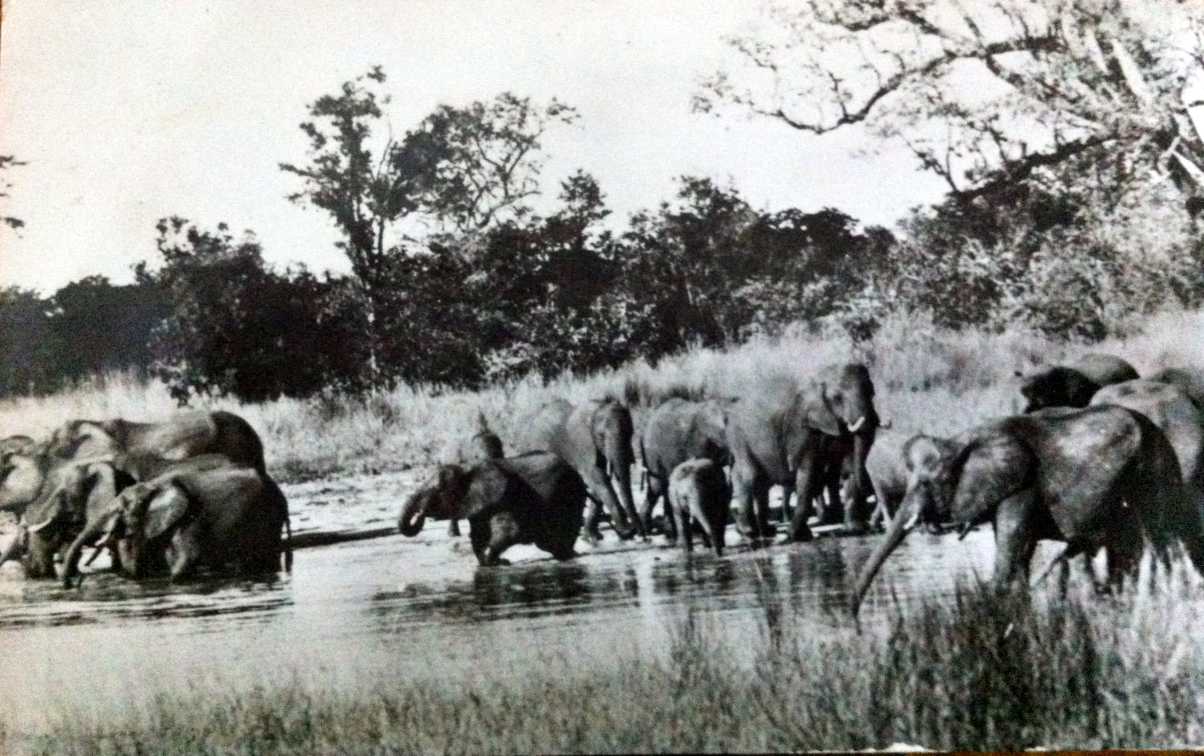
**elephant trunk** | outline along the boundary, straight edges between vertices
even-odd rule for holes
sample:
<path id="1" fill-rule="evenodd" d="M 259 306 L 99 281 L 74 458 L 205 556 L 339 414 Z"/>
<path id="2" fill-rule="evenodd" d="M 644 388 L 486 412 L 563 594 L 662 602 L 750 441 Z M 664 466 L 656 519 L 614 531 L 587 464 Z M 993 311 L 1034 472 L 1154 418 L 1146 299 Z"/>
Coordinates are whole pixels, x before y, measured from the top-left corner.
<path id="1" fill-rule="evenodd" d="M 421 532 L 426 516 L 426 507 L 429 496 L 426 491 L 418 491 L 407 500 L 399 518 L 398 527 L 401 534 L 407 537 L 415 537 Z"/>
<path id="2" fill-rule="evenodd" d="M 917 495 L 907 496 L 892 522 L 884 539 L 875 550 L 861 571 L 850 599 L 850 610 L 855 617 L 858 613 L 859 608 L 872 581 L 886 560 L 915 526 L 922 507 L 921 497 Z"/>
<path id="3" fill-rule="evenodd" d="M 73 577 L 77 574 L 79 561 L 81 557 L 84 546 L 94 542 L 101 533 L 120 512 L 111 510 L 96 518 L 87 524 L 84 529 L 74 540 L 70 545 L 64 556 L 63 563 L 62 582 L 64 587 L 71 587 Z"/>
<path id="4" fill-rule="evenodd" d="M 631 477 L 632 453 L 629 445 L 625 450 L 623 440 L 617 436 L 611 436 L 606 453 L 609 474 L 617 482 L 618 507 L 611 514 L 615 531 L 623 539 L 631 538 L 637 531 L 643 538 L 647 531 L 635 508 Z"/>

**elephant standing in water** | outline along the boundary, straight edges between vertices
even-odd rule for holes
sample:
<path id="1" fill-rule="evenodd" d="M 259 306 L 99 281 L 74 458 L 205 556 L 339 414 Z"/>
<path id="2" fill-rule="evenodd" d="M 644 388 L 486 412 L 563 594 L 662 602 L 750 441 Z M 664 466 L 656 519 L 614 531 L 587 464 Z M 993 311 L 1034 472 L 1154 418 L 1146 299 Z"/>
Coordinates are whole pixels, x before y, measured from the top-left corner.
<path id="1" fill-rule="evenodd" d="M 639 440 L 642 458 L 647 477 L 646 493 L 640 512 L 640 520 L 650 529 L 653 507 L 668 490 L 670 475 L 677 466 L 690 459 L 699 458 L 709 459 L 721 468 L 729 459 L 726 434 L 726 412 L 735 399 L 715 399 L 696 401 L 675 397 L 664 401 L 655 408 L 649 417 Z M 671 511 L 666 507 L 664 522 L 666 535 L 672 540 L 677 536 Z"/>
<path id="2" fill-rule="evenodd" d="M 727 439 L 732 458 L 732 488 L 740 510 L 739 529 L 745 537 L 770 536 L 775 532 L 768 519 L 768 492 L 773 484 L 785 486 L 783 501 L 788 503 L 792 489 L 797 491 L 799 503 L 791 520 L 790 540 L 805 541 L 813 537 L 807 523 L 813 499 L 822 486 L 822 469 L 830 439 L 852 439 L 854 464 L 862 470 L 876 431 L 876 413 L 873 402 L 874 388 L 865 365 L 848 364 L 822 369 L 815 378 L 801 385 L 789 380 L 768 381 L 754 392 L 734 403 L 728 411 Z M 852 531 L 865 528 L 856 520 L 863 515 L 850 505 L 844 512 L 845 527 Z M 861 501 L 861 475 L 856 475 L 849 489 L 853 501 Z"/>
<path id="3" fill-rule="evenodd" d="M 575 470 L 556 455 L 546 452 L 533 452 L 509 458 L 488 460 L 470 468 L 453 465 L 442 466 L 431 479 L 409 497 L 399 515 L 399 531 L 408 538 L 418 535 L 427 516 L 436 519 L 462 517 L 468 520 L 474 554 L 482 566 L 505 564 L 500 555 L 515 543 L 530 543 L 562 560 L 574 557 L 574 545 L 584 521 L 586 486 Z"/>
<path id="4" fill-rule="evenodd" d="M 1023 412 L 1028 413 L 1049 407 L 1086 407 L 1096 392 L 1104 386 L 1139 378 L 1136 369 L 1125 360 L 1112 355 L 1091 353 L 1065 365 L 1053 366 L 1028 375 L 1016 371 L 1016 376 L 1023 379 L 1020 390 L 1026 401 Z"/>
<path id="5" fill-rule="evenodd" d="M 870 527 L 888 527 L 905 494 L 910 470 L 916 463 L 916 458 L 920 453 L 919 445 L 928 449 L 941 445 L 946 440 L 924 435 L 913 436 L 898 430 L 888 429 L 879 431 L 876 435 L 865 462 L 865 471 L 876 501 L 870 521 Z M 851 477 L 845 476 L 843 497 L 845 501 L 852 501 L 852 496 L 848 489 L 851 485 Z"/>
<path id="6" fill-rule="evenodd" d="M 499 459 L 504 457 L 504 449 L 502 441 L 490 427 L 483 413 L 478 411 L 476 423 L 476 432 L 461 443 L 455 454 L 454 464 L 469 466 L 491 459 Z M 457 538 L 461 535 L 457 518 L 449 517 L 448 536 Z"/>
<path id="7" fill-rule="evenodd" d="M 963 432 L 946 443 L 936 444 L 912 468 L 904 501 L 884 539 L 861 571 L 850 603 L 854 614 L 884 561 L 918 523 L 954 520 L 964 532 L 978 523 L 992 522 L 996 546 L 994 578 L 1000 589 L 1026 574 L 1038 539 L 1064 540 L 1068 546 L 1060 559 L 1103 547 L 1128 559 L 1110 559 L 1109 569 L 1112 580 L 1138 554 L 1144 536 L 1165 562 L 1170 539 L 1180 539 L 1197 570 L 1204 569 L 1204 521 L 1185 490 L 1175 452 L 1165 434 L 1141 414 L 1117 406 L 1093 406 L 1082 410 L 1062 409 L 1000 419 Z"/>
<path id="8" fill-rule="evenodd" d="M 232 568 L 241 575 L 274 572 L 280 568 L 282 555 L 287 566 L 290 548 L 284 537 L 288 522 L 288 504 L 282 492 L 273 480 L 260 472 L 215 455 L 174 463 L 156 477 L 127 487 L 96 516 L 92 516 L 64 555 L 63 585 L 69 586 L 76 572 L 83 547 L 99 542 L 99 547 L 115 545 L 121 569 L 135 579 L 166 570 L 174 581 L 183 578 L 199 567 Z"/>
<path id="9" fill-rule="evenodd" d="M 731 497 L 730 487 L 721 467 L 712 460 L 698 458 L 682 462 L 671 472 L 668 488 L 667 515 L 675 520 L 676 526 L 687 552 L 692 551 L 693 524 L 698 523 L 705 545 L 714 550 L 716 556 L 722 556 Z"/>
<path id="10" fill-rule="evenodd" d="M 585 482 L 590 497 L 585 525 L 589 537 L 594 543 L 602 539 L 598 528 L 600 517 L 599 504 L 605 508 L 620 539 L 627 540 L 638 534 L 646 538 L 646 529 L 635 508 L 632 492 L 631 467 L 634 463 L 632 418 L 626 406 L 614 399 L 593 400 L 576 407 L 565 400 L 557 399 L 542 406 L 527 420 L 525 441 L 517 447 L 527 451 L 547 451 L 555 454 L 572 467 Z M 611 484 L 612 477 L 617 484 L 618 496 Z"/>
<path id="11" fill-rule="evenodd" d="M 243 418 L 228 412 L 191 411 L 178 414 L 161 423 L 136 423 L 118 419 L 105 421 L 71 420 L 58 427 L 44 446 L 23 444 L 23 448 L 4 453 L 0 470 L 0 508 L 24 514 L 23 521 L 13 542 L 0 557 L 0 563 L 27 549 L 26 572 L 29 577 L 54 576 L 53 557 L 73 539 L 98 503 L 110 499 L 129 483 L 154 477 L 172 463 L 202 455 L 220 455 L 224 460 L 252 468 L 266 476 L 262 442 L 254 430 Z"/>

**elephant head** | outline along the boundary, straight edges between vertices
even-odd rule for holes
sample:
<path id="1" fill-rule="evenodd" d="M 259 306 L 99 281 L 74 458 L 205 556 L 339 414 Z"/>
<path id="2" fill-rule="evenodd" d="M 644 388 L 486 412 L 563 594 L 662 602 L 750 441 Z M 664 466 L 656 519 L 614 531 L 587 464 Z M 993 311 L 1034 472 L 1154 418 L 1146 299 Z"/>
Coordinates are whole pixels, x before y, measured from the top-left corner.
<path id="1" fill-rule="evenodd" d="M 851 453 L 852 469 L 858 473 L 851 476 L 847 489 L 852 503 L 861 502 L 865 463 L 880 425 L 880 420 L 874 404 L 875 389 L 866 366 L 857 362 L 824 368 L 801 393 L 804 408 L 805 424 L 830 436 L 847 438 L 852 437 L 853 447 Z"/>
<path id="2" fill-rule="evenodd" d="M 624 520 L 636 513 L 632 489 L 631 468 L 635 461 L 633 446 L 634 426 L 630 412 L 626 406 L 616 400 L 605 400 L 597 404 L 590 418 L 589 428 L 595 449 L 606 460 L 606 474 L 617 482 L 620 511 L 611 514 L 617 517 L 614 525 L 617 532 L 629 534 L 637 530 L 643 535 L 645 526 L 637 515 L 633 526 Z"/>
<path id="3" fill-rule="evenodd" d="M 1049 407 L 1085 407 L 1101 386 L 1076 369 L 1063 366 L 1055 366 L 1027 376 L 1017 372 L 1017 376 L 1022 378 L 1020 390 L 1026 401 L 1023 413 L 1030 413 Z"/>
<path id="4" fill-rule="evenodd" d="M 44 455 L 18 450 L 11 450 L 0 455 L 0 510 L 12 511 L 19 514 L 35 501 L 41 491 L 50 467 L 49 459 Z"/>
<path id="5" fill-rule="evenodd" d="M 43 482 L 36 499 L 26 509 L 23 528 L 25 536 L 23 547 L 27 550 L 26 573 L 28 577 L 50 577 L 54 575 L 54 555 L 91 516 L 100 511 L 121 489 L 133 483 L 133 479 L 113 466 L 110 462 L 87 461 L 76 463 L 66 463 L 51 467 L 43 474 Z M 0 562 L 16 554 L 16 550 L 10 546 Z"/>
<path id="6" fill-rule="evenodd" d="M 129 575 L 139 577 L 147 573 L 147 544 L 162 538 L 184 520 L 191 506 L 191 499 L 187 492 L 178 482 L 169 480 L 140 483 L 129 486 L 109 502 L 102 511 L 90 517 L 84 528 L 70 545 L 64 556 L 63 583 L 69 587 L 78 567 L 83 547 L 95 543 L 98 549 L 107 546 L 115 548 L 121 568 Z"/>
<path id="7" fill-rule="evenodd" d="M 937 524 L 952 520 L 961 524 L 963 536 L 969 527 L 988 518 L 994 505 L 1030 483 L 1031 462 L 1025 449 L 1007 439 L 994 437 L 956 441 L 917 434 L 904 444 L 903 454 L 908 472 L 907 491 L 882 543 L 874 551 L 858 578 L 851 602 L 852 609 L 855 614 L 870 584 L 885 561 L 911 531 L 919 524 Z"/>
<path id="8" fill-rule="evenodd" d="M 399 532 L 408 537 L 414 537 L 420 532 L 425 520 L 428 516 L 434 519 L 458 519 L 466 516 L 464 504 L 470 481 L 469 472 L 459 465 L 444 465 L 439 468 L 433 476 L 408 498 L 402 509 L 398 523 Z"/>

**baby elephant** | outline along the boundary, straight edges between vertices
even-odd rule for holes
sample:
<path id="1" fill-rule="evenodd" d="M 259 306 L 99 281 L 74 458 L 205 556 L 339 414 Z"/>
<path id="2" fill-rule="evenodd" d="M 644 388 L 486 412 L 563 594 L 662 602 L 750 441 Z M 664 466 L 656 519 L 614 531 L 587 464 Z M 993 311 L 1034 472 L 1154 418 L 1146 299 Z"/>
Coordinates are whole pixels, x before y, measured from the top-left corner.
<path id="1" fill-rule="evenodd" d="M 399 518 L 399 531 L 408 538 L 418 535 L 427 516 L 436 519 L 463 518 L 469 521 L 469 534 L 474 553 L 481 565 L 506 564 L 499 555 L 515 543 L 533 544 L 559 560 L 573 557 L 576 538 L 583 523 L 586 494 L 585 484 L 575 470 L 550 452 L 534 452 L 513 457 L 486 460 L 470 468 L 447 464 L 407 500 Z"/>
<path id="2" fill-rule="evenodd" d="M 721 467 L 710 459 L 694 458 L 678 465 L 670 475 L 668 497 L 677 530 L 684 541 L 684 548 L 688 551 L 692 550 L 692 521 L 700 526 L 704 544 L 714 549 L 716 555 L 721 557 L 724 544 L 724 533 L 731 501 L 731 490 Z"/>

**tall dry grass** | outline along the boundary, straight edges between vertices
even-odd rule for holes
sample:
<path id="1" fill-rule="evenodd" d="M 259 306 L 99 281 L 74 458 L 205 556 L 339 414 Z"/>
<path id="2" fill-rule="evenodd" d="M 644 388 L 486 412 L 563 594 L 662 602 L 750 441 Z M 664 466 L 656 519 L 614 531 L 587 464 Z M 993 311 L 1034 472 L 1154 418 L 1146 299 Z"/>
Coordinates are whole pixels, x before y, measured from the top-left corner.
<path id="1" fill-rule="evenodd" d="M 951 602 L 928 602 L 858 635 L 845 628 L 817 635 L 814 623 L 779 617 L 737 648 L 713 616 L 688 613 L 679 618 L 664 654 L 621 657 L 602 667 L 559 656 L 517 674 L 484 668 L 473 680 L 414 681 L 390 670 L 378 670 L 357 686 L 341 689 L 301 679 L 266 681 L 249 689 L 217 680 L 191 691 L 166 691 L 132 703 L 118 720 L 63 708 L 47 735 L 0 734 L 0 749 L 50 754 L 233 753 L 497 753 L 764 752 L 882 748 L 897 743 L 945 749 L 1176 747 L 1204 742 L 1204 694 L 1198 682 L 1204 667 L 1204 643 L 1196 632 L 1204 607 L 1187 599 L 1182 581 L 1169 580 L 1157 592 L 1111 599 L 998 596 L 983 585 L 962 586 Z"/>
<path id="2" fill-rule="evenodd" d="M 637 428 L 644 412 L 669 393 L 683 390 L 694 394 L 742 395 L 754 390 L 767 375 L 806 376 L 822 365 L 853 359 L 866 361 L 877 386 L 879 412 L 902 430 L 949 435 L 985 418 L 1014 412 L 1020 407 L 1014 371 L 1057 362 L 1087 351 L 1105 351 L 1126 357 L 1144 374 L 1172 365 L 1204 365 L 1204 312 L 1164 314 L 1147 320 L 1129 336 L 1090 346 L 1051 340 L 1027 331 L 996 333 L 939 330 L 921 316 L 888 320 L 870 342 L 855 345 L 842 333 L 810 334 L 800 327 L 779 338 L 758 338 L 726 350 L 695 348 L 652 364 L 642 359 L 615 369 L 584 375 L 567 373 L 546 384 L 533 375 L 475 392 L 444 391 L 432 386 L 405 386 L 361 397 L 336 395 L 248 404 L 228 399 L 194 400 L 193 406 L 232 410 L 245 416 L 264 437 L 270 469 L 282 479 L 403 469 L 439 462 L 454 443 L 473 432 L 477 410 L 482 410 L 503 440 L 517 437 L 524 420 L 539 404 L 557 395 L 575 402 L 610 394 L 624 398 L 635 411 Z M 101 376 L 55 396 L 0 400 L 0 434 L 44 435 L 69 418 L 156 419 L 177 409 L 162 384 L 141 382 L 121 373 Z"/>

